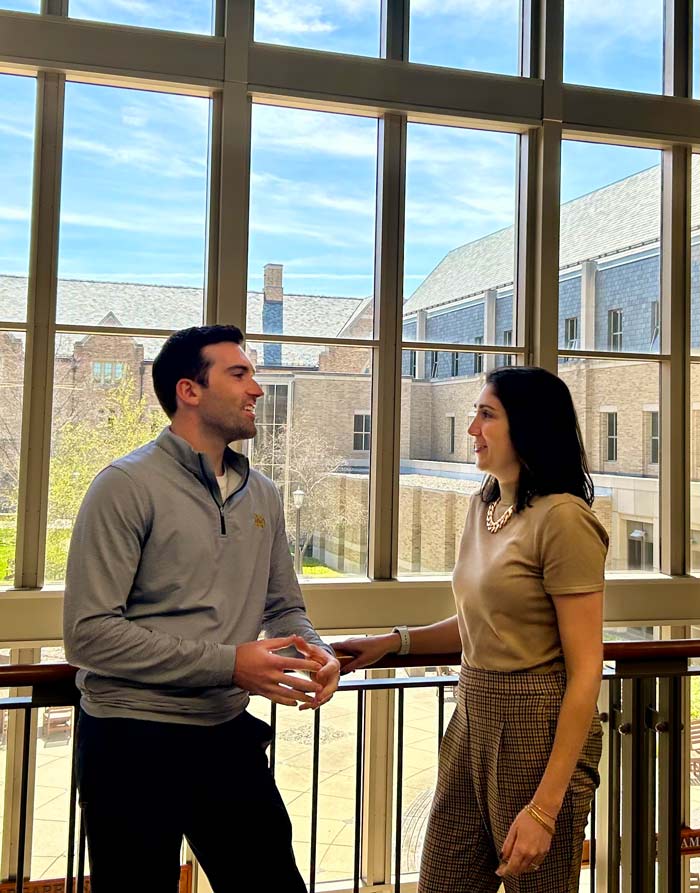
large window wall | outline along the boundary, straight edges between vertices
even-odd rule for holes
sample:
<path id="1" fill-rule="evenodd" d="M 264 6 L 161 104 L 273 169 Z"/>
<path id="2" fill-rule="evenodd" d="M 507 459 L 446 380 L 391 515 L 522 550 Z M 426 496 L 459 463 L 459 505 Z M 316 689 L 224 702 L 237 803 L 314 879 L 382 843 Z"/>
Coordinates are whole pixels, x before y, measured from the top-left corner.
<path id="1" fill-rule="evenodd" d="M 321 631 L 367 630 L 439 620 L 452 609 L 449 577 L 469 500 L 480 487 L 468 430 L 472 406 L 490 368 L 503 363 L 536 363 L 559 373 L 572 389 L 597 489 L 595 509 L 612 536 L 605 618 L 612 628 L 664 628 L 679 636 L 697 616 L 696 454 L 700 436 L 693 328 L 700 317 L 691 198 L 692 151 L 700 145 L 700 106 L 690 97 L 693 72 L 686 2 L 609 3 L 603 12 L 575 2 L 410 3 L 368 0 L 358 3 L 193 2 L 179 5 L 72 2 L 0 2 L 0 395 L 0 578 L 13 593 L 0 599 L 0 628 L 12 616 L 14 659 L 22 642 L 58 644 L 66 549 L 79 500 L 98 467 L 146 439 L 164 423 L 150 384 L 150 364 L 163 339 L 175 329 L 207 321 L 244 327 L 263 387 L 258 436 L 245 449 L 278 484 L 284 498 L 289 541 L 313 620 Z M 372 814 L 367 838 L 380 841 L 384 832 Z M 379 855 L 364 875 L 382 883 Z M 332 878 L 347 874 L 345 852 Z"/>
<path id="2" fill-rule="evenodd" d="M 306 595 L 322 629 L 374 626 L 369 605 L 385 604 L 388 619 L 420 622 L 449 608 L 448 578 L 468 499 L 479 483 L 467 430 L 476 393 L 490 368 L 500 363 L 538 363 L 560 373 L 572 388 L 597 489 L 596 509 L 611 533 L 609 621 L 691 619 L 695 545 L 690 516 L 696 432 L 687 319 L 698 319 L 688 205 L 696 132 L 693 106 L 683 115 L 676 100 L 690 95 L 690 26 L 670 0 L 645 3 L 633 29 L 624 3 L 612 4 L 607 17 L 582 19 L 576 3 L 548 9 L 541 29 L 539 5 L 502 4 L 503 26 L 519 35 L 520 55 L 504 44 L 499 62 L 487 45 L 496 4 L 436 11 L 428 4 L 343 4 L 193 3 L 173 14 L 156 3 L 148 14 L 74 0 L 32 16 L 0 11 L 0 98 L 3 110 L 3 246 L 0 295 L 3 393 L 8 397 L 1 442 L 3 579 L 40 601 L 46 582 L 60 589 L 74 509 L 94 469 L 164 422 L 150 388 L 150 362 L 162 339 L 181 326 L 218 321 L 242 325 L 265 388 L 260 434 L 248 451 L 278 481 L 285 499 L 290 547 L 304 576 L 315 578 Z M 578 45 L 608 29 L 597 58 L 614 67 L 619 40 L 662 65 L 661 87 L 634 81 L 628 60 L 584 90 L 575 63 Z M 39 64 L 41 46 L 88 30 L 91 50 L 74 40 L 69 65 Z M 459 61 L 434 51 L 454 25 L 468 29 L 474 44 Z M 449 532 L 428 531 L 428 517 L 450 519 Z M 85 449 L 94 440 L 94 461 L 69 447 L 71 436 Z M 347 599 L 348 585 L 373 596 Z M 335 526 L 319 508 L 337 507 Z M 123 421 L 125 440 L 107 436 Z M 110 448 L 98 445 L 102 425 Z"/>

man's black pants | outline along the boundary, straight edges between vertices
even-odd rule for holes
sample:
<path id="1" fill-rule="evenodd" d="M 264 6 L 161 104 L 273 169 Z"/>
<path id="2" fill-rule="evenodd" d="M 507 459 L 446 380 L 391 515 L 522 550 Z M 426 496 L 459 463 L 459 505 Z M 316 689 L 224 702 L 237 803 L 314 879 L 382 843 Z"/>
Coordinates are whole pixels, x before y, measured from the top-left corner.
<path id="1" fill-rule="evenodd" d="M 268 766 L 265 748 L 271 737 L 269 726 L 246 712 L 219 726 L 201 726 L 128 719 L 98 719 L 80 711 L 78 747 L 78 782 L 86 827 L 93 893 L 147 893 L 178 893 L 181 842 L 184 834 L 216 893 L 240 893 L 265 889 L 279 893 L 306 893 L 306 887 L 294 862 L 291 823 Z"/>

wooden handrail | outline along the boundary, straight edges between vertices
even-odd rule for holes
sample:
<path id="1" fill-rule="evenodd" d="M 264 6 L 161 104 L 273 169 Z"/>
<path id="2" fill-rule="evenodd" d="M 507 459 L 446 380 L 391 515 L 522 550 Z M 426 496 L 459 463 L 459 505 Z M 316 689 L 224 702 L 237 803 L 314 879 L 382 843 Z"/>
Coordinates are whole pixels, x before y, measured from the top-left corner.
<path id="1" fill-rule="evenodd" d="M 65 663 L 50 663 L 48 664 L 21 664 L 0 666 L 0 688 L 10 688 L 29 687 L 41 684 L 66 684 L 74 680 L 77 668 Z"/>
<path id="2" fill-rule="evenodd" d="M 642 660 L 654 661 L 678 658 L 700 658 L 700 638 L 679 640 L 634 642 L 604 642 L 604 659 L 609 661 Z M 23 664 L 0 666 L 0 688 L 29 687 L 38 684 L 64 684 L 73 680 L 77 671 L 75 667 L 65 663 L 52 664 Z M 459 652 L 397 656 L 388 654 L 370 668 L 375 669 L 394 669 L 406 667 L 441 666 L 456 666 L 460 664 L 461 656 Z"/>

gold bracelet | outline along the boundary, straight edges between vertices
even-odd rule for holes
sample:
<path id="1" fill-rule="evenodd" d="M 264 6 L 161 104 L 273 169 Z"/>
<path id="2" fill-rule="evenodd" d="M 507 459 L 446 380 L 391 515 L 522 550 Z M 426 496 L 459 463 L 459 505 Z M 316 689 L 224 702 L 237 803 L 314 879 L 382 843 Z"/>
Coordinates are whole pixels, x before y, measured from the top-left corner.
<path id="1" fill-rule="evenodd" d="M 533 809 L 537 810 L 540 814 L 550 820 L 553 824 L 556 823 L 556 816 L 551 815 L 533 801 L 530 801 L 530 805 Z"/>
<path id="2" fill-rule="evenodd" d="M 550 826 L 554 829 L 556 824 L 556 820 L 551 817 L 546 813 L 539 808 L 534 802 L 530 802 L 529 807 L 531 813 L 537 813 L 537 816 L 542 820 L 549 826 Z"/>
<path id="3" fill-rule="evenodd" d="M 552 836 L 555 834 L 555 829 L 551 826 L 528 804 L 525 808 L 525 810 L 528 814 L 534 820 Z"/>

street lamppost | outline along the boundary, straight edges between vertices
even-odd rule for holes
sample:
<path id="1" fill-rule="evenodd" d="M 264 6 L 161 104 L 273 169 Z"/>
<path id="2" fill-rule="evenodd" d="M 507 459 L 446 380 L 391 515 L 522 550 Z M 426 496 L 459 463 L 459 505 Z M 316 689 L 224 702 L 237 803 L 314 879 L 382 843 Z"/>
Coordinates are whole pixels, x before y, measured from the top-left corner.
<path id="1" fill-rule="evenodd" d="M 297 574 L 301 574 L 302 564 L 301 535 L 301 510 L 304 502 L 305 494 L 300 487 L 293 492 L 293 502 L 296 512 L 296 527 L 295 550 L 295 569 Z"/>

